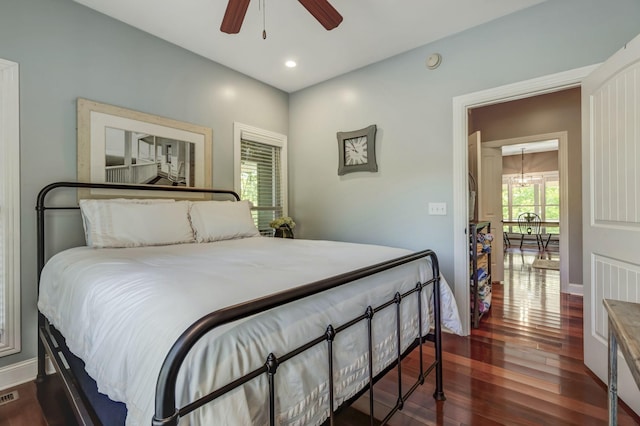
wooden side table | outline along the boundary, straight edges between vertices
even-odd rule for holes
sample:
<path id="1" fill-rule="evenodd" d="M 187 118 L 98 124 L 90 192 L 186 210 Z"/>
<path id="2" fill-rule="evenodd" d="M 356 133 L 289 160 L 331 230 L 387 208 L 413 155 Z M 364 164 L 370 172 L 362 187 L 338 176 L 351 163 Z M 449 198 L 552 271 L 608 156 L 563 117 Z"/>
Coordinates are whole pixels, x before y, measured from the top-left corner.
<path id="1" fill-rule="evenodd" d="M 608 333 L 609 337 L 608 358 L 608 393 L 609 425 L 617 426 L 617 349 L 619 345 L 634 379 L 640 390 L 640 304 L 608 299 L 604 299 L 603 303 L 608 314 Z"/>

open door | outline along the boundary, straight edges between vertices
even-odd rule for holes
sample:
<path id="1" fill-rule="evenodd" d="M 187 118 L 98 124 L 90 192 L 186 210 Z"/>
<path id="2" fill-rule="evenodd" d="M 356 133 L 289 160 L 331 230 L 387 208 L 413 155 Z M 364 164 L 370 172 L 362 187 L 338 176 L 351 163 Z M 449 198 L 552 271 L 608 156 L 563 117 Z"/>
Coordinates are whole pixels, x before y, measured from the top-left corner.
<path id="1" fill-rule="evenodd" d="M 477 131 L 468 136 L 468 171 L 472 178 L 475 185 L 475 192 L 470 199 L 470 203 L 474 205 L 470 205 L 469 220 L 478 220 L 478 197 L 480 185 L 481 173 L 481 131 Z"/>
<path id="2" fill-rule="evenodd" d="M 494 236 L 491 253 L 491 275 L 492 281 L 504 281 L 504 257 L 502 203 L 502 153 L 501 148 L 485 147 L 481 147 L 481 169 L 479 210 L 478 213 L 480 220 L 490 221 L 491 225 L 491 232 Z"/>
<path id="3" fill-rule="evenodd" d="M 599 67 L 582 82 L 583 158 L 583 198 L 584 358 L 586 366 L 606 384 L 608 367 L 607 356 L 608 319 L 602 300 L 606 298 L 640 303 L 640 179 L 638 175 L 640 167 L 640 40 L 639 35 Z M 640 391 L 634 381 L 623 356 L 618 354 L 618 396 L 636 412 L 640 414 Z"/>
<path id="4" fill-rule="evenodd" d="M 474 218 L 479 221 L 491 221 L 491 232 L 494 236 L 491 254 L 491 269 L 492 281 L 504 281 L 504 255 L 502 213 L 502 153 L 500 148 L 491 148 L 483 147 L 481 141 L 481 132 L 477 131 L 468 136 L 468 162 L 469 172 L 474 178 L 476 182 L 476 193 Z"/>

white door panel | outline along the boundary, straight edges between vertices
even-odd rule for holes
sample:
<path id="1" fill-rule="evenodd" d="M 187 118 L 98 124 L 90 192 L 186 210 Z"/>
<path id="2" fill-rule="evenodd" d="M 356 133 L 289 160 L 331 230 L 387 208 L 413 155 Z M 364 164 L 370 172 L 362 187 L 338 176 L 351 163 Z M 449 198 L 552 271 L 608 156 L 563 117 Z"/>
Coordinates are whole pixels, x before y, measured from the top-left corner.
<path id="1" fill-rule="evenodd" d="M 585 363 L 602 381 L 607 382 L 607 335 L 607 315 L 602 302 L 604 298 L 635 302 L 640 302 L 640 35 L 615 54 L 582 82 L 583 157 L 583 178 L 584 352 Z M 640 391 L 634 382 L 623 356 L 619 354 L 618 394 L 636 413 L 640 413 Z"/>
<path id="2" fill-rule="evenodd" d="M 474 205 L 469 207 L 471 211 L 473 206 L 473 214 L 470 210 L 470 220 L 477 220 L 478 218 L 477 211 L 478 213 L 478 199 L 480 191 L 481 176 L 480 172 L 482 167 L 481 160 L 481 131 L 477 131 L 468 136 L 468 165 L 469 171 L 475 182 L 475 195 L 472 200 Z"/>
<path id="3" fill-rule="evenodd" d="M 491 253 L 491 275 L 492 281 L 504 281 L 504 266 L 502 210 L 502 153 L 501 148 L 485 147 L 481 147 L 481 179 L 479 213 L 479 219 L 491 222 L 491 232 L 494 236 Z"/>

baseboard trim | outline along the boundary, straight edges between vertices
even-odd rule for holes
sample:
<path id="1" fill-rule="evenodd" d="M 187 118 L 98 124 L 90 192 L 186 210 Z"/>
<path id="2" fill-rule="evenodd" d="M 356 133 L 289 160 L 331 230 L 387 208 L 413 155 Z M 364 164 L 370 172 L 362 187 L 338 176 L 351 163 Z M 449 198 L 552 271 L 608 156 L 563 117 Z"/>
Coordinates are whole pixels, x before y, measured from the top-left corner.
<path id="1" fill-rule="evenodd" d="M 35 380 L 37 373 L 37 358 L 34 358 L 13 364 L 0 368 L 0 391 L 31 381 Z M 55 370 L 48 357 L 47 358 L 46 370 L 47 374 L 53 374 Z"/>
<path id="2" fill-rule="evenodd" d="M 578 295 L 583 296 L 584 294 L 584 288 L 582 284 L 575 284 L 569 283 L 568 293 L 574 295 Z"/>

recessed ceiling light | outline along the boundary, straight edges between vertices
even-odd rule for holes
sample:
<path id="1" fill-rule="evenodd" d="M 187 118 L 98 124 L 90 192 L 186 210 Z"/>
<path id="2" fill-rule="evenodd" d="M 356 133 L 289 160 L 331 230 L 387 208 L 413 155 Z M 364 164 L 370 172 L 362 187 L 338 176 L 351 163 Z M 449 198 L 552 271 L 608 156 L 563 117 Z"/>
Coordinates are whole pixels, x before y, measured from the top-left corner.
<path id="1" fill-rule="evenodd" d="M 293 68 L 297 66 L 297 64 L 296 62 L 292 60 L 289 60 L 285 62 L 285 66 L 289 68 Z"/>

